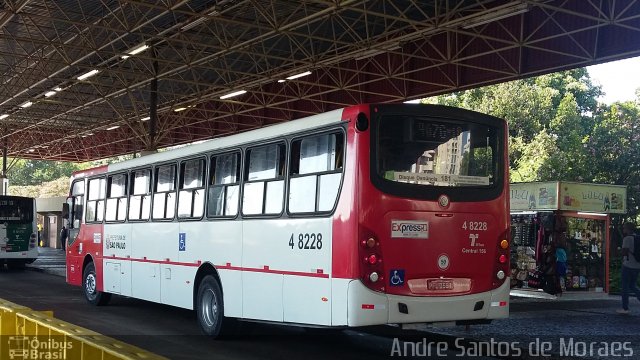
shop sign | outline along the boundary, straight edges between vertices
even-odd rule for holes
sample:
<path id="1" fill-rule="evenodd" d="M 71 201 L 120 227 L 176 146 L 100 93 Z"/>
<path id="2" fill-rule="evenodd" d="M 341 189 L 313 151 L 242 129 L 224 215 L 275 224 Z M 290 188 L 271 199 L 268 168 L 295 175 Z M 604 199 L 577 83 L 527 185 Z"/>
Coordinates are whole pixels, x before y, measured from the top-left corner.
<path id="1" fill-rule="evenodd" d="M 558 210 L 557 187 L 557 182 L 537 182 L 535 183 L 520 183 L 510 184 L 510 207 L 511 211 L 544 210 Z"/>
<path id="2" fill-rule="evenodd" d="M 622 214 L 626 213 L 626 186 L 574 183 L 562 182 L 560 190 L 560 210 L 567 210 L 606 213 L 618 213 Z"/>

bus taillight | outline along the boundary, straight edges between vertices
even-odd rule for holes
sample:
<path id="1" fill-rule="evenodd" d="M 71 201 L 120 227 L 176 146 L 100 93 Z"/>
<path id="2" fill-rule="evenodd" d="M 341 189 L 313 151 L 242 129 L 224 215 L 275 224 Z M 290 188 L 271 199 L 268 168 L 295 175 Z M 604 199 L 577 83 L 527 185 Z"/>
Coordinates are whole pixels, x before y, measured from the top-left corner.
<path id="1" fill-rule="evenodd" d="M 375 247 L 377 242 L 376 241 L 373 237 L 371 237 L 364 242 L 364 243 L 366 247 L 371 248 Z"/>
<path id="2" fill-rule="evenodd" d="M 34 249 L 36 247 L 37 243 L 37 235 L 34 233 L 32 233 L 30 237 L 29 246 L 30 249 Z"/>
<path id="3" fill-rule="evenodd" d="M 507 239 L 507 234 L 505 233 L 501 238 L 502 240 L 498 243 L 496 255 L 497 260 L 494 272 L 493 288 L 497 288 L 503 284 L 504 280 L 509 274 L 509 242 Z"/>
<path id="4" fill-rule="evenodd" d="M 380 243 L 375 236 L 369 234 L 369 236 L 365 236 L 364 239 L 360 243 L 360 253 L 363 260 L 363 264 L 361 268 L 361 278 L 364 284 L 373 290 L 380 291 L 384 291 L 383 267 L 383 261 L 382 259 Z"/>

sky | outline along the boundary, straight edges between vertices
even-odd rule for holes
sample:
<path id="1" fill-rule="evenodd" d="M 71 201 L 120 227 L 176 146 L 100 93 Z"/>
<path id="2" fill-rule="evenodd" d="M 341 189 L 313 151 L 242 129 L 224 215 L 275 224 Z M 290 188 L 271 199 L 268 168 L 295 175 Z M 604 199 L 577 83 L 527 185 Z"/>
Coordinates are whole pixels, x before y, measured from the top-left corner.
<path id="1" fill-rule="evenodd" d="M 640 57 L 627 59 L 586 67 L 593 82 L 602 86 L 605 95 L 597 100 L 607 104 L 617 101 L 626 101 L 635 100 L 635 90 L 640 87 Z"/>

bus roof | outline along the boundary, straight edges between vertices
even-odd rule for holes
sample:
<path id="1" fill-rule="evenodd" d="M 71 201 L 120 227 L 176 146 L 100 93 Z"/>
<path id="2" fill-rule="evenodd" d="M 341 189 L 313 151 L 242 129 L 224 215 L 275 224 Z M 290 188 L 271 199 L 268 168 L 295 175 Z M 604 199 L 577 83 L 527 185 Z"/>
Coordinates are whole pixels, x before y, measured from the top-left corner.
<path id="1" fill-rule="evenodd" d="M 169 151 L 156 153 L 133 159 L 109 165 L 109 171 L 114 171 L 139 167 L 155 163 L 207 152 L 211 150 L 229 148 L 293 133 L 299 131 L 308 130 L 328 125 L 334 123 L 338 123 L 342 121 L 343 108 L 332 111 L 265 127 L 238 134 L 213 139 L 200 143 Z"/>
<path id="2" fill-rule="evenodd" d="M 72 178 L 79 178 L 98 174 L 103 173 L 107 171 L 108 167 L 107 165 L 102 165 L 96 167 L 87 169 L 74 171 L 72 174 Z"/>

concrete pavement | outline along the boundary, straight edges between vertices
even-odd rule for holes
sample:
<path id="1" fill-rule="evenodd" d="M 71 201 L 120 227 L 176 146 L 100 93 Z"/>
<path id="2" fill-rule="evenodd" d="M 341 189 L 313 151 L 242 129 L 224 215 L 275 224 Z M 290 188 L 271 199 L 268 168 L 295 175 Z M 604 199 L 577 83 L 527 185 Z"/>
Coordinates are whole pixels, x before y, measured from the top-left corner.
<path id="1" fill-rule="evenodd" d="M 38 250 L 39 254 L 38 259 L 31 264 L 26 265 L 28 269 L 48 273 L 53 275 L 65 277 L 66 275 L 65 254 L 65 250 L 46 247 L 39 247 Z"/>
<path id="2" fill-rule="evenodd" d="M 487 325 L 475 325 L 468 328 L 461 326 L 448 327 L 425 325 L 413 327 L 414 331 L 382 331 L 387 339 L 399 337 L 407 341 L 419 342 L 423 337 L 429 339 L 442 339 L 449 342 L 449 349 L 456 349 L 456 341 L 463 341 L 466 345 L 478 343 L 478 348 L 485 345 L 485 350 L 498 351 L 502 345 L 504 354 L 481 352 L 477 354 L 492 357 L 510 357 L 516 355 L 522 358 L 540 358 L 548 355 L 552 358 L 600 358 L 611 357 L 619 351 L 622 358 L 640 359 L 640 303 L 635 299 L 630 299 L 631 315 L 619 315 L 614 311 L 620 307 L 620 296 L 613 296 L 605 293 L 585 292 L 566 292 L 561 296 L 549 299 L 512 297 L 510 305 L 510 317 Z M 61 249 L 40 248 L 40 258 L 28 266 L 29 269 L 65 277 L 65 254 Z M 380 327 L 371 331 L 372 335 L 380 334 Z M 519 353 L 515 352 L 515 347 L 520 348 Z M 81 301 L 81 295 L 74 300 Z M 467 356 L 476 357 L 472 352 Z"/>

